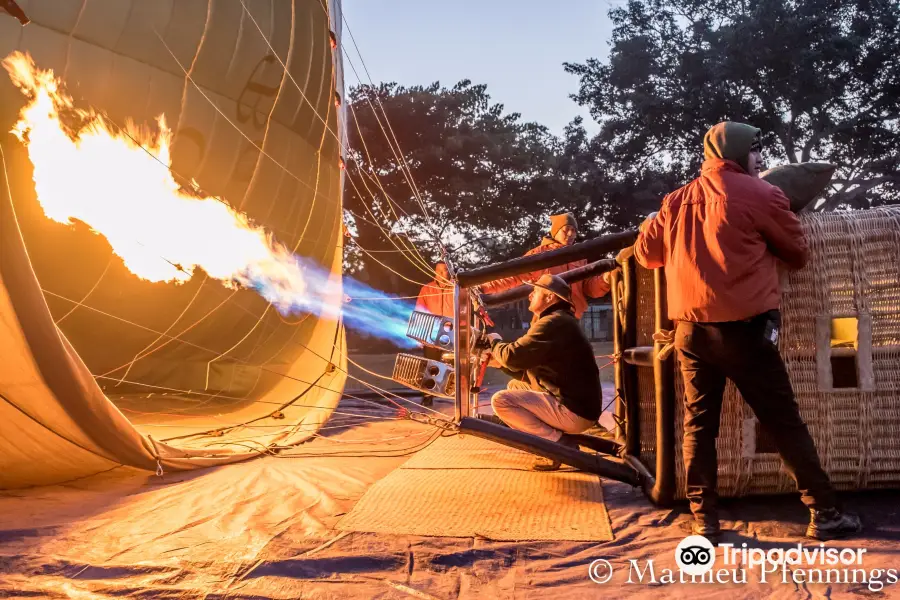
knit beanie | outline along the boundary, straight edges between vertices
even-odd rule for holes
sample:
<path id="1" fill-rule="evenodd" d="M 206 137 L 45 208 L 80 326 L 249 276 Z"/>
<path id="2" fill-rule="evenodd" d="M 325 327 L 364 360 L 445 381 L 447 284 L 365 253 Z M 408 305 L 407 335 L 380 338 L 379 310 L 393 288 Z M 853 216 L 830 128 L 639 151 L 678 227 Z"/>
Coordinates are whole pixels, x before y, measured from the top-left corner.
<path id="1" fill-rule="evenodd" d="M 561 229 L 567 225 L 573 227 L 576 231 L 578 230 L 577 223 L 573 214 L 571 213 L 562 213 L 564 214 L 553 215 L 550 217 L 551 225 L 550 233 L 551 237 L 555 238 L 556 233 Z"/>

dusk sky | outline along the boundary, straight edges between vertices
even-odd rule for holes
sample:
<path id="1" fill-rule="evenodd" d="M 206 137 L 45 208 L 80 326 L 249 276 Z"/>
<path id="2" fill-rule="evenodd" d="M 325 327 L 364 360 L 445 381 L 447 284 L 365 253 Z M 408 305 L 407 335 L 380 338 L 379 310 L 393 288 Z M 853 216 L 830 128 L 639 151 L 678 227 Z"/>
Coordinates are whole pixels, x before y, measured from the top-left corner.
<path id="1" fill-rule="evenodd" d="M 476 83 L 485 83 L 494 102 L 502 103 L 508 112 L 520 112 L 524 120 L 536 121 L 549 127 L 553 133 L 560 134 L 567 123 L 577 115 L 583 115 L 590 131 L 596 130 L 588 112 L 568 97 L 577 91 L 578 79 L 563 70 L 563 62 L 582 62 L 590 57 L 607 58 L 611 28 L 607 13 L 618 0 L 570 0 L 564 4 L 543 0 L 455 0 L 448 2 L 433 0 L 342 0 L 345 17 L 374 82 L 393 81 L 403 85 L 426 85 L 438 81 L 447 88 L 466 77 Z M 358 82 L 346 58 L 353 63 L 362 78 L 366 79 L 345 26 L 344 35 L 346 84 L 348 88 Z"/>

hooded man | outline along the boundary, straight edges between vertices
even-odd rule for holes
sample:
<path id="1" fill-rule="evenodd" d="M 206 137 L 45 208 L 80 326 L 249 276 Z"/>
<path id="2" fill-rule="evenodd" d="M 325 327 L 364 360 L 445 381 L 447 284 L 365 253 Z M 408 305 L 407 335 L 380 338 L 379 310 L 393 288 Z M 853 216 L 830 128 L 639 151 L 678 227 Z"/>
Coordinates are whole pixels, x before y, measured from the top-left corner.
<path id="1" fill-rule="evenodd" d="M 498 333 L 491 334 L 491 366 L 498 367 L 514 377 L 507 389 L 496 393 L 490 400 L 495 414 L 510 427 L 576 448 L 578 444 L 565 434 L 580 433 L 595 425 L 602 411 L 602 395 L 598 369 L 591 345 L 575 317 L 570 286 L 559 276 L 544 274 L 533 285 L 529 308 L 537 317 L 525 335 L 512 343 L 504 343 Z M 559 462 L 541 458 L 534 463 L 535 470 L 554 470 L 560 467 Z"/>
<path id="2" fill-rule="evenodd" d="M 578 231 L 578 225 L 572 212 L 550 216 L 550 237 L 544 237 L 540 245 L 527 252 L 525 257 L 565 247 L 574 244 Z M 586 265 L 588 260 L 583 259 L 554 267 L 501 279 L 481 285 L 482 293 L 497 293 L 535 281 L 545 274 L 557 274 Z M 572 294 L 572 303 L 576 319 L 580 319 L 587 307 L 587 298 L 600 298 L 609 292 L 610 286 L 604 274 L 576 282 L 571 286 Z"/>
<path id="3" fill-rule="evenodd" d="M 778 351 L 780 289 L 778 264 L 800 270 L 808 260 L 808 248 L 801 225 L 781 190 L 758 178 L 761 162 L 760 130 L 747 124 L 724 122 L 714 126 L 704 135 L 704 160 L 699 178 L 664 197 L 660 210 L 646 219 L 634 247 L 635 260 L 648 269 L 665 267 L 669 318 L 677 322 L 675 341 L 685 390 L 685 408 L 683 454 L 687 480 L 687 494 L 694 517 L 693 530 L 697 535 L 714 536 L 718 534 L 716 441 L 726 380 L 731 378 L 762 426 L 774 440 L 786 468 L 795 481 L 811 517 L 807 535 L 817 539 L 830 539 L 861 531 L 860 518 L 840 511 L 828 476 L 821 467 L 814 443 L 800 414 L 785 365 Z"/>

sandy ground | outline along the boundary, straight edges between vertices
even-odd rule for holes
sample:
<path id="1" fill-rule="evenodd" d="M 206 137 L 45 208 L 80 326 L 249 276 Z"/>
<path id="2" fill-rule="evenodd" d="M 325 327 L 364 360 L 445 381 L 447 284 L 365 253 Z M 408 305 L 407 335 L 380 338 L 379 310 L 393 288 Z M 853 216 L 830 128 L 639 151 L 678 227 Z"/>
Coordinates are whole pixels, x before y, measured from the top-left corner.
<path id="1" fill-rule="evenodd" d="M 679 583 L 673 550 L 688 533 L 688 519 L 681 506 L 671 510 L 654 508 L 637 489 L 609 480 L 602 484 L 616 539 L 602 543 L 542 542 L 497 542 L 482 538 L 443 538 L 337 532 L 333 527 L 375 481 L 389 473 L 430 440 L 433 431 L 412 421 L 383 419 L 334 421 L 342 425 L 297 448 L 293 457 L 269 457 L 200 472 L 150 475 L 123 468 L 63 485 L 0 493 L 0 597 L 85 598 L 412 598 L 426 599 L 650 597 L 725 598 L 900 597 L 900 587 L 867 583 L 871 569 L 900 568 L 900 492 L 846 495 L 845 501 L 864 516 L 867 526 L 861 538 L 828 546 L 866 549 L 861 567 L 867 571 L 866 582 L 822 584 L 794 583 L 789 572 L 763 575 L 758 568 L 745 572 L 747 583 Z M 764 549 L 793 547 L 802 542 L 807 516 L 796 495 L 727 502 L 723 516 L 729 532 L 722 542 Z M 598 585 L 587 576 L 590 564 L 606 559 L 614 570 L 610 581 Z M 391 411 L 346 399 L 339 409 L 389 418 Z M 666 569 L 674 569 L 676 583 L 665 582 Z M 449 415 L 451 403 L 438 401 L 436 407 Z M 632 559 L 645 574 L 642 582 L 631 564 Z M 653 561 L 654 584 L 647 563 Z"/>

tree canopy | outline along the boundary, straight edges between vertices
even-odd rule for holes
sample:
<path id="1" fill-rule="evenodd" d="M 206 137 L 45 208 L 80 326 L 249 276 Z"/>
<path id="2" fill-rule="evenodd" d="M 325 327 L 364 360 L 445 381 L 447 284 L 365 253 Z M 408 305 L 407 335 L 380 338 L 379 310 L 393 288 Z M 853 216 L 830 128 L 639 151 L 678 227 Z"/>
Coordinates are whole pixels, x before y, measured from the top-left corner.
<path id="1" fill-rule="evenodd" d="M 353 241 L 347 244 L 347 271 L 384 290 L 414 292 L 440 254 L 434 239 L 440 239 L 461 267 L 517 256 L 538 243 L 551 213 L 575 211 L 585 236 L 632 227 L 658 207 L 663 196 L 697 176 L 702 158 L 702 137 L 710 126 L 723 120 L 745 121 L 762 129 L 767 166 L 792 162 L 825 161 L 839 165 L 831 188 L 818 210 L 861 208 L 900 202 L 900 4 L 895 0 L 760 0 L 756 2 L 713 0 L 633 0 L 609 13 L 615 27 L 607 54 L 560 66 L 580 79 L 572 99 L 589 109 L 600 130 L 590 136 L 580 118 L 574 119 L 560 137 L 491 101 L 487 88 L 465 80 L 449 88 L 439 85 L 403 87 L 394 83 L 358 86 L 350 92 L 347 129 L 350 143 L 345 190 L 346 218 Z"/>
<path id="2" fill-rule="evenodd" d="M 609 165 L 625 179 L 670 171 L 683 181 L 698 172 L 704 131 L 723 119 L 746 122 L 763 129 L 765 156 L 770 166 L 786 162 L 826 161 L 839 165 L 832 190 L 820 210 L 841 207 L 862 208 L 900 200 L 900 4 L 893 0 L 762 0 L 755 2 L 712 0 L 633 0 L 609 13 L 614 25 L 609 58 L 605 61 L 594 58 L 564 67 L 580 78 L 579 90 L 573 97 L 603 126 L 594 143 L 608 150 Z"/>
<path id="3" fill-rule="evenodd" d="M 410 287 L 400 275 L 420 282 L 425 275 L 403 256 L 413 258 L 408 251 L 414 244 L 429 265 L 441 257 L 435 239 L 440 239 L 461 267 L 526 251 L 540 236 L 547 212 L 563 205 L 569 197 L 564 178 L 559 176 L 559 141 L 539 124 L 522 122 L 518 113 L 505 114 L 502 105 L 492 103 L 485 87 L 465 80 L 448 89 L 436 84 L 406 88 L 395 84 L 357 87 L 351 92 L 348 129 L 351 151 L 347 167 L 345 207 L 355 240 L 348 249 L 349 271 L 368 271 L 369 280 L 391 279 L 393 289 Z"/>

